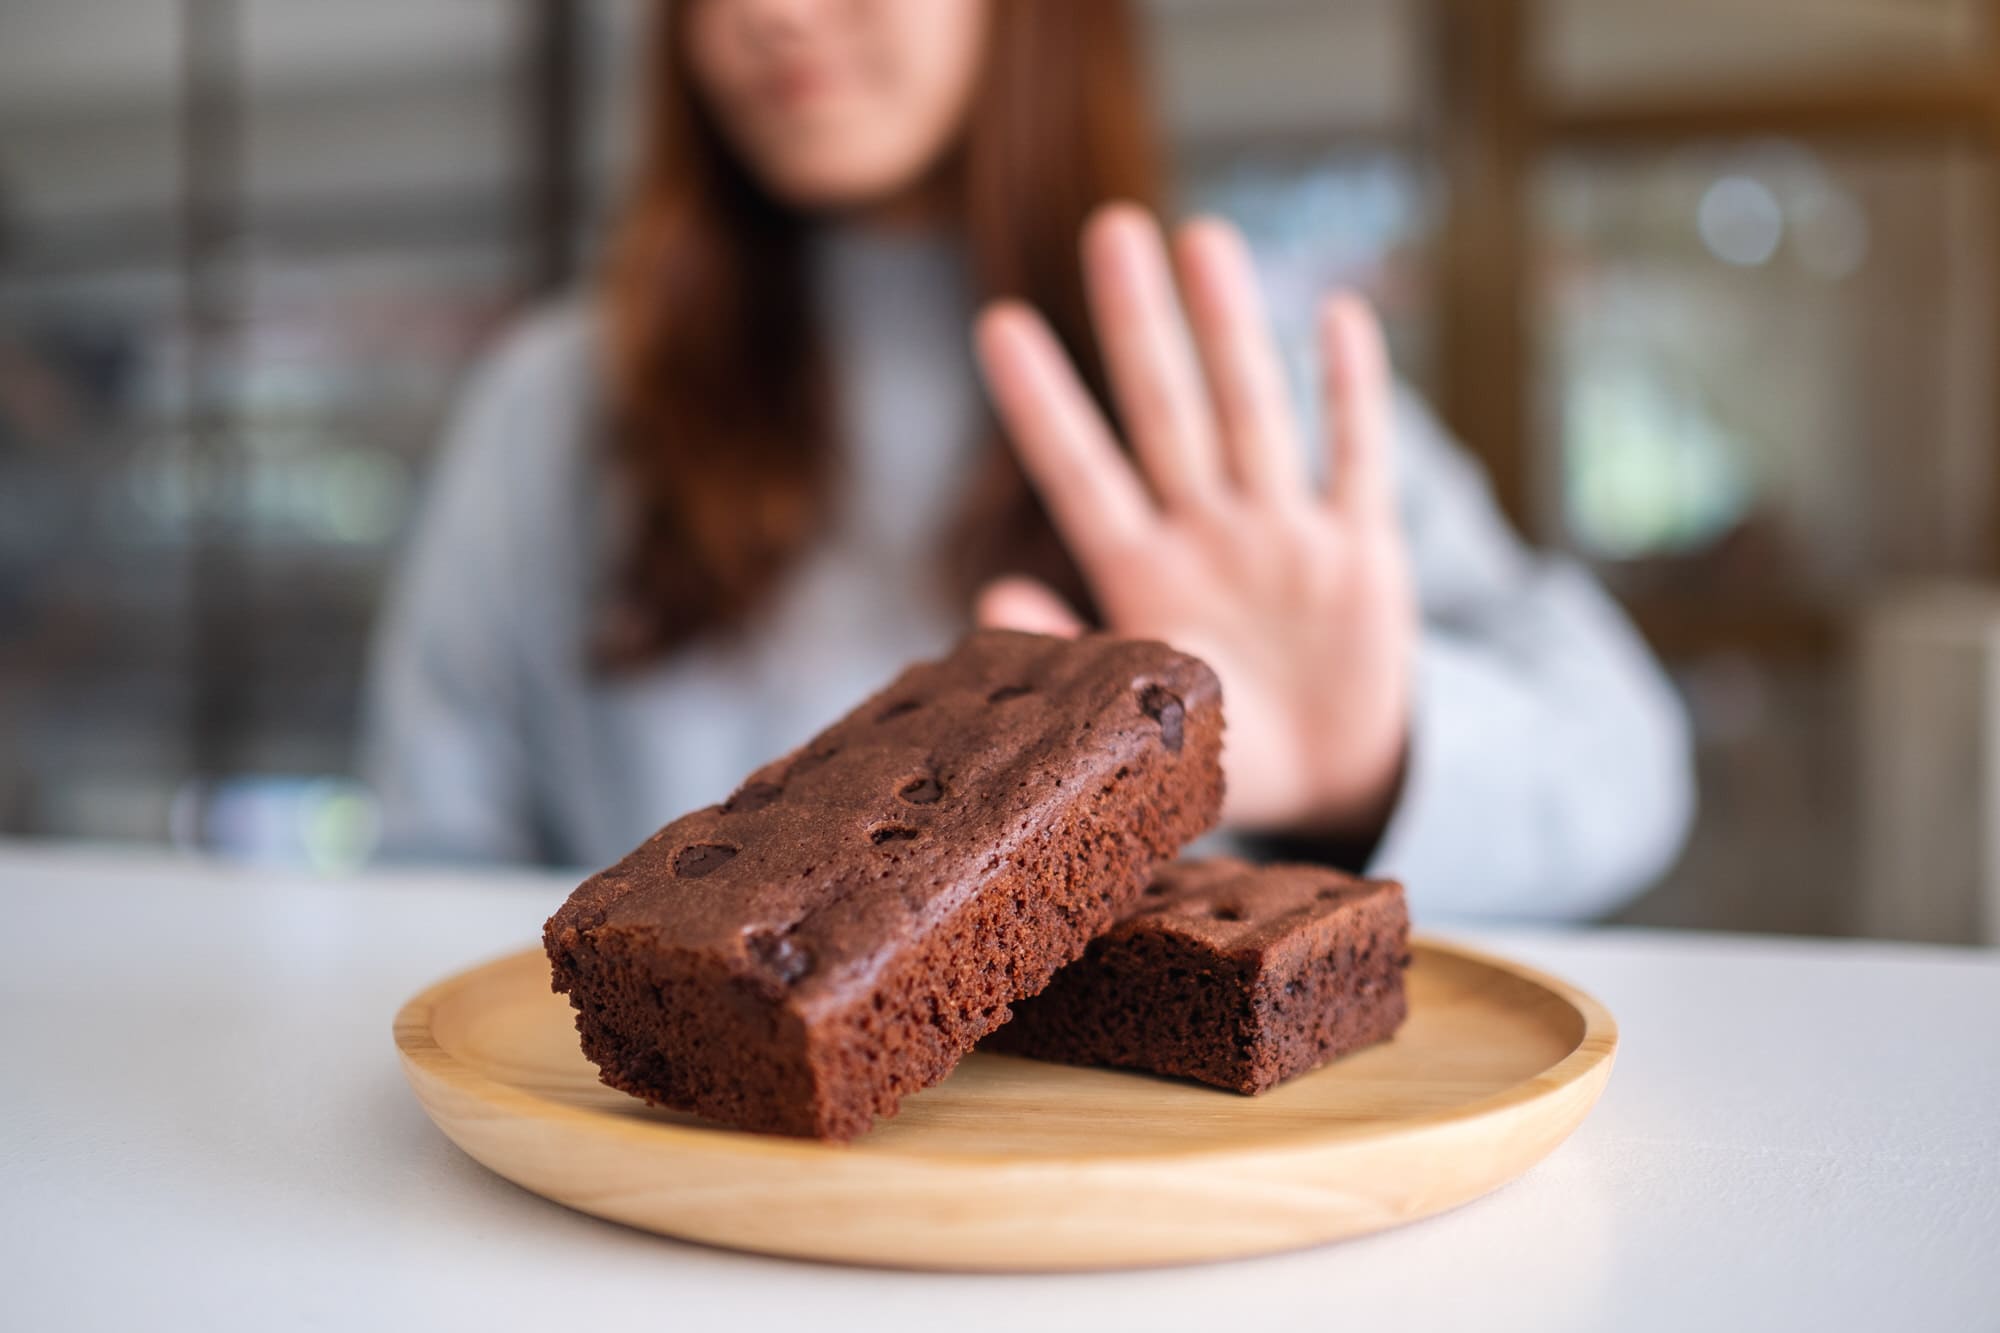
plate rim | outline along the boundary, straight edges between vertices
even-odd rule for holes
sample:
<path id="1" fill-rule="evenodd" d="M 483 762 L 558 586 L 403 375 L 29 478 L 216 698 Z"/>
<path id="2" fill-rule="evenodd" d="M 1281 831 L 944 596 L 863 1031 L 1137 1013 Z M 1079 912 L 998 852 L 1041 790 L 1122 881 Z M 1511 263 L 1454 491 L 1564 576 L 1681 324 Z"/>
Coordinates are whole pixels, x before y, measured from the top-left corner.
<path id="1" fill-rule="evenodd" d="M 1336 1135 L 1322 1125 L 1301 1125 L 1296 1132 L 1249 1143 L 1177 1144 L 1133 1152 L 1014 1155 L 971 1151 L 887 1152 L 862 1158 L 849 1145 L 706 1125 L 616 1117 L 533 1093 L 478 1071 L 443 1048 L 432 1034 L 431 1019 L 446 996 L 481 974 L 546 956 L 540 948 L 516 950 L 454 971 L 426 986 L 399 1006 L 392 1029 L 398 1051 L 413 1086 L 419 1073 L 477 1101 L 525 1116 L 575 1127 L 602 1138 L 642 1143 L 648 1151 L 678 1148 L 766 1162 L 893 1161 L 899 1170 L 1005 1169 L 1010 1172 L 1199 1160 L 1219 1163 L 1254 1160 L 1271 1153 L 1291 1154 L 1310 1147 L 1359 1147 L 1381 1138 L 1399 1138 L 1504 1115 L 1607 1074 L 1619 1046 L 1619 1028 L 1610 1010 L 1589 993 L 1562 978 L 1483 950 L 1416 932 L 1410 947 L 1495 970 L 1551 993 L 1579 1014 L 1584 1025 L 1573 1047 L 1551 1065 L 1485 1097 L 1456 1106 L 1369 1123 L 1341 1122 Z"/>

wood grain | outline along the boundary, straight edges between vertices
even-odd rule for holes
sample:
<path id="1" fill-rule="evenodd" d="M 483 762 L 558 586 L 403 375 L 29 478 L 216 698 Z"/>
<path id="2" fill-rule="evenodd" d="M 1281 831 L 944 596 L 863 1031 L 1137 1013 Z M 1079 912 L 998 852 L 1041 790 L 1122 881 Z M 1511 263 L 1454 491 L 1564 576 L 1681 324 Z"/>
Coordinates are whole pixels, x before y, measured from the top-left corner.
<path id="1" fill-rule="evenodd" d="M 394 1032 L 408 1078 L 429 1116 L 474 1159 L 530 1190 L 587 1213 L 674 1236 L 740 1249 L 854 1263 L 941 1269 L 1082 1269 L 1209 1260 L 1305 1246 L 1406 1223 L 1470 1201 L 1515 1177 L 1560 1144 L 1594 1104 L 1610 1072 L 1618 1034 L 1611 1016 L 1586 994 L 1522 967 L 1439 943 L 1418 941 L 1410 974 L 1412 1016 L 1397 1038 L 1254 1098 L 1137 1074 L 1062 1067 L 979 1053 L 857 1143 L 844 1147 L 731 1131 L 645 1105 L 601 1085 L 579 1051 L 566 1002 L 549 991 L 547 960 L 535 950 L 447 978 L 408 1002 Z"/>

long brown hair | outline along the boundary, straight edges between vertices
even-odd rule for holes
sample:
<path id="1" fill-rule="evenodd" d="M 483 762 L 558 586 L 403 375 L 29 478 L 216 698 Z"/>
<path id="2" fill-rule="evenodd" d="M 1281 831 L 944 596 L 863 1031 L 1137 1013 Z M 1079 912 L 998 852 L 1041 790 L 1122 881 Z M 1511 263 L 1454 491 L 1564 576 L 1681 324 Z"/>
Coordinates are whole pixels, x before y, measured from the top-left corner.
<path id="1" fill-rule="evenodd" d="M 835 449 L 832 388 L 810 307 L 805 244 L 812 223 L 770 198 L 729 148 L 693 88 L 685 1 L 656 12 L 643 105 L 644 141 L 633 191 L 615 230 L 603 276 L 610 439 L 622 483 L 636 502 L 602 621 L 599 660 L 612 667 L 644 663 L 700 634 L 735 625 L 758 606 L 818 532 L 829 503 Z M 1104 400 L 1076 254 L 1078 232 L 1091 208 L 1115 198 L 1156 206 L 1161 182 L 1134 21 L 1125 0 L 991 0 L 983 70 L 959 141 L 939 170 L 947 174 L 977 298 L 1022 297 L 1042 310 Z M 962 588 L 1009 569 L 1037 574 L 1079 598 L 1078 580 L 997 433 L 946 558 Z"/>

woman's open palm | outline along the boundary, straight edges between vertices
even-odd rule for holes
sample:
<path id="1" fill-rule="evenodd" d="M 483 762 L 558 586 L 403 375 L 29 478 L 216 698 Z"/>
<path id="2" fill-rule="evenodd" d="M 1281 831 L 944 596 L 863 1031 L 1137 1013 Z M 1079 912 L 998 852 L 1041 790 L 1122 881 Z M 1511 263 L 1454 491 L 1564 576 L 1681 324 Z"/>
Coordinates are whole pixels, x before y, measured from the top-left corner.
<path id="1" fill-rule="evenodd" d="M 1222 681 L 1226 711 L 1227 820 L 1240 827 L 1361 834 L 1376 830 L 1394 796 L 1406 746 L 1417 617 L 1390 472 L 1391 385 L 1380 329 L 1365 304 L 1347 295 L 1328 299 L 1320 315 L 1328 463 L 1325 487 L 1312 484 L 1299 427 L 1244 243 L 1226 223 L 1199 220 L 1178 233 L 1172 265 L 1159 229 L 1145 212 L 1123 204 L 1102 210 L 1087 227 L 1082 250 L 1094 321 L 1114 396 L 1131 437 L 1133 466 L 1043 319 L 1021 303 L 1001 302 L 981 315 L 976 342 L 989 387 L 1014 446 L 1114 633 L 1160 639 L 1208 660 Z M 1011 578 L 990 586 L 980 598 L 981 623 L 1059 633 L 1079 630 L 1077 618 L 1043 585 Z"/>

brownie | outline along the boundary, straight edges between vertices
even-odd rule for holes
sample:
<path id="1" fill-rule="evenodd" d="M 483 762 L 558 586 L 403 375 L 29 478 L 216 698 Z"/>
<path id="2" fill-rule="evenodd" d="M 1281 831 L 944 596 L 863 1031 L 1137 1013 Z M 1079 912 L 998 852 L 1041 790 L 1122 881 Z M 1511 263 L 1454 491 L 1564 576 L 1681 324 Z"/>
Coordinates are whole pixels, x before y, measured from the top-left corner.
<path id="1" fill-rule="evenodd" d="M 1014 1019 L 987 1044 L 990 1049 L 1066 1063 L 1123 1067 L 1193 1079 L 1254 1096 L 1305 1070 L 1390 1037 L 1405 1019 L 1408 919 L 1402 886 L 1389 880 L 1360 880 L 1325 868 L 1303 865 L 1256 866 L 1225 858 L 1165 865 L 1138 905 L 1035 998 L 1017 1004 Z"/>
<path id="2" fill-rule="evenodd" d="M 1222 794 L 1220 685 L 1205 663 L 1156 643 L 1092 636 L 1074 640 L 981 630 L 940 661 L 919 664 L 796 752 L 753 773 L 726 802 L 679 817 L 618 863 L 583 883 L 545 927 L 556 990 L 569 994 L 585 1052 L 608 1084 L 654 1103 L 752 1129 L 843 1140 L 859 1135 L 907 1095 L 943 1078 L 970 1048 L 1141 897 L 1153 867 L 1216 821 Z"/>

